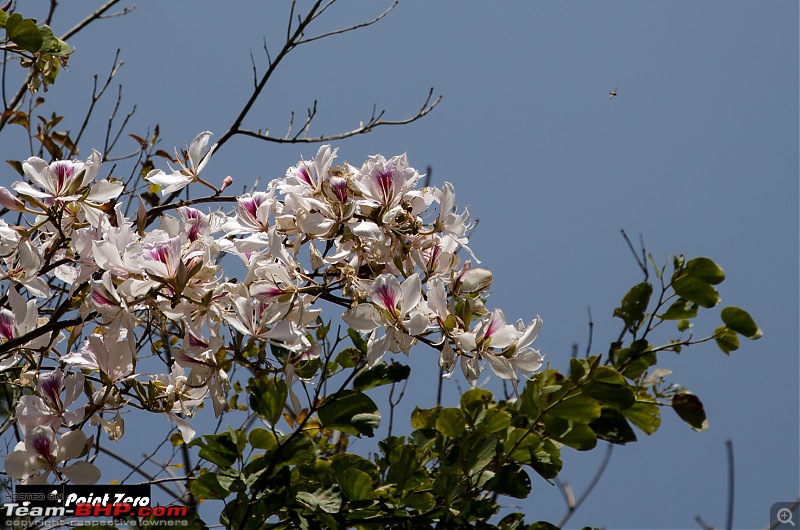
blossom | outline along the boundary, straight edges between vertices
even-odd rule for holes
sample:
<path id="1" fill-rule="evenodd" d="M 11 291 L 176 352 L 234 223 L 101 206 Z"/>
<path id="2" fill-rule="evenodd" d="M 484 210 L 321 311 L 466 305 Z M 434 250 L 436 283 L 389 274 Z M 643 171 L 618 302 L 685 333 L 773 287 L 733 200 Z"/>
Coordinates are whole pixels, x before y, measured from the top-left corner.
<path id="1" fill-rule="evenodd" d="M 25 300 L 12 286 L 7 293 L 10 310 L 6 308 L 0 309 L 0 343 L 24 336 L 39 326 L 36 299 Z M 46 333 L 26 343 L 24 347 L 32 349 L 42 348 L 50 343 L 51 333 Z M 15 351 L 12 355 L 0 360 L 0 370 L 8 368 L 16 362 L 18 355 Z"/>
<path id="2" fill-rule="evenodd" d="M 84 461 L 75 462 L 68 466 L 61 466 L 62 462 L 80 457 L 88 448 L 90 443 L 85 434 L 79 430 L 72 431 L 65 434 L 59 439 L 52 428 L 44 426 L 34 427 L 26 436 L 25 440 L 18 443 L 14 450 L 5 457 L 5 471 L 12 477 L 20 480 L 25 484 L 45 484 L 51 472 L 65 475 L 72 482 L 78 484 L 95 484 L 100 477 L 100 470 L 91 463 Z"/>
<path id="3" fill-rule="evenodd" d="M 231 388 L 229 378 L 224 369 L 224 361 L 219 358 L 219 354 L 224 345 L 224 341 L 219 337 L 212 335 L 208 342 L 195 336 L 192 332 L 187 332 L 183 348 L 173 347 L 173 356 L 176 362 L 184 368 L 190 370 L 186 385 L 198 388 L 207 387 L 210 394 L 216 418 L 229 408 L 226 399 L 226 392 Z"/>
<path id="4" fill-rule="evenodd" d="M 342 317 L 349 326 L 359 332 L 373 332 L 368 341 L 368 366 L 373 366 L 389 351 L 397 352 L 402 351 L 407 354 L 415 342 L 414 336 L 422 333 L 427 328 L 428 320 L 420 306 L 422 301 L 420 276 L 415 273 L 408 277 L 401 284 L 395 276 L 390 274 L 381 274 L 374 280 L 372 291 L 372 304 L 365 303 L 357 305 L 345 313 Z M 386 334 L 378 339 L 376 332 L 377 327 L 386 327 Z"/>
<path id="5" fill-rule="evenodd" d="M 172 173 L 168 174 L 161 170 L 155 169 L 149 172 L 145 177 L 146 180 L 161 187 L 161 193 L 164 195 L 179 191 L 191 183 L 200 180 L 200 172 L 204 169 L 216 147 L 215 143 L 205 154 L 203 154 L 213 133 L 206 131 L 197 136 L 192 142 L 189 147 L 187 155 L 188 159 L 188 165 L 182 161 L 180 163 L 181 169 L 177 171 L 171 168 Z M 176 151 L 176 158 L 181 158 Z"/>
<path id="6" fill-rule="evenodd" d="M 75 424 L 83 418 L 85 412 L 81 409 L 68 411 L 67 407 L 74 403 L 81 394 L 84 382 L 84 376 L 80 373 L 74 373 L 66 376 L 61 369 L 57 369 L 41 376 L 36 386 L 37 395 L 25 395 L 19 398 L 16 408 L 16 414 L 23 431 L 27 433 L 37 426 L 48 426 L 56 431 L 64 424 L 68 426 Z"/>
<path id="7" fill-rule="evenodd" d="M 521 332 L 506 323 L 504 314 L 500 309 L 496 309 L 492 313 L 481 319 L 472 332 L 461 331 L 454 334 L 456 342 L 461 350 L 467 352 L 473 352 L 476 360 L 482 358 L 486 359 L 495 374 L 504 379 L 516 380 L 517 378 L 513 368 L 506 358 L 493 352 L 493 348 L 506 348 L 521 336 Z M 476 373 L 474 366 L 467 366 L 464 370 L 465 377 L 470 380 L 474 380 Z"/>
<path id="8" fill-rule="evenodd" d="M 59 204 L 77 203 L 80 209 L 94 226 L 102 214 L 101 207 L 119 196 L 123 190 L 122 182 L 104 179 L 94 182 L 101 165 L 101 154 L 95 150 L 85 162 L 78 161 L 60 160 L 49 164 L 39 157 L 29 157 L 22 165 L 24 174 L 36 187 L 24 181 L 15 182 L 12 187 L 19 195 L 39 206 L 45 208 Z"/>

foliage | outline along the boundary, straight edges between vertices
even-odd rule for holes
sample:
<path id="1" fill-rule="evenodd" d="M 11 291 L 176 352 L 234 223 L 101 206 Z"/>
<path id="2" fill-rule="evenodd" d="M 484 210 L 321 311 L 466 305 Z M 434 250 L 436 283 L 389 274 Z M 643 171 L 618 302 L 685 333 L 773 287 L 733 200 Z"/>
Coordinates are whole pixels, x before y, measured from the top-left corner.
<path id="1" fill-rule="evenodd" d="M 661 267 L 640 261 L 645 278 L 629 290 L 613 313 L 623 323 L 619 338 L 604 352 L 571 359 L 568 374 L 551 368 L 532 344 L 542 324 L 540 317 L 508 324 L 502 310 L 486 307 L 492 272 L 474 265 L 468 237 L 472 224 L 467 211 L 457 209 L 453 184 L 419 187 L 422 176 L 402 157 L 372 156 L 360 166 L 333 164 L 338 151 L 327 144 L 263 187 L 237 196 L 224 194 L 234 180 L 202 173 L 213 153 L 240 131 L 241 119 L 212 147 L 207 130 L 172 155 L 158 148 L 159 134 L 129 135 L 139 147 L 134 169 L 126 179 L 102 167 L 124 128 L 85 160 L 74 160 L 80 135 L 56 130 L 64 117 L 54 113 L 31 128 L 31 113 L 45 101 L 40 96 L 26 110 L 7 108 L 0 123 L 19 124 L 39 147 L 24 160 L 8 161 L 23 178 L 0 192 L 5 219 L 0 219 L 2 305 L 0 309 L 1 433 L 17 445 L 5 456 L 5 471 L 20 482 L 65 481 L 92 483 L 99 479 L 97 444 L 83 432 L 96 425 L 113 442 L 125 437 L 125 412 L 157 413 L 176 426 L 171 445 L 197 457 L 184 479 L 194 501 L 224 501 L 220 522 L 227 528 L 554 528 L 549 522 L 525 523 L 521 513 L 499 516 L 502 497 L 525 498 L 532 492 L 532 472 L 551 482 L 560 474 L 567 449 L 589 452 L 601 441 L 624 445 L 659 430 L 662 408 L 669 407 L 695 431 L 709 428 L 702 401 L 687 389 L 667 382 L 668 371 L 658 368 L 659 355 L 713 340 L 726 355 L 740 348 L 739 337 L 758 339 L 762 333 L 749 314 L 736 306 L 721 309 L 721 326 L 696 339 L 693 324 L 701 311 L 718 306 L 724 271 L 708 257 L 674 257 Z M 435 349 L 443 378 L 463 377 L 472 385 L 456 407 L 415 408 L 407 435 L 379 439 L 371 458 L 351 451 L 351 439 L 375 436 L 387 409 L 376 404 L 375 388 L 407 383 L 412 369 L 398 361 L 424 347 Z M 0 11 L 5 50 L 20 55 L 32 89 L 52 84 L 70 52 L 67 44 L 34 20 Z M 191 417 L 208 403 L 222 421 L 241 411 L 249 418 L 241 425 L 196 435 Z M 320 12 L 318 3 L 290 26 L 284 51 L 314 40 L 303 33 Z M 513 387 L 513 393 L 500 397 L 476 384 L 486 367 Z M 360 134 L 384 123 L 378 115 L 366 127 L 343 135 Z M 265 82 L 279 61 L 270 59 Z M 415 119 L 432 110 L 427 101 Z"/>

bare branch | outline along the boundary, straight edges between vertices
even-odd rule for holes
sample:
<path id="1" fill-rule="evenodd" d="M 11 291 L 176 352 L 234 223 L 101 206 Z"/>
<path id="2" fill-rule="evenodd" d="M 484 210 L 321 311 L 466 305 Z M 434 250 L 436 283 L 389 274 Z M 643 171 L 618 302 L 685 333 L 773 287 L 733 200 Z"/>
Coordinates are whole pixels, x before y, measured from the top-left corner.
<path id="1" fill-rule="evenodd" d="M 297 43 L 298 45 L 312 42 L 333 36 L 342 34 L 373 25 L 381 20 L 389 14 L 398 4 L 400 0 L 396 0 L 393 4 L 376 18 L 369 21 L 345 28 L 338 30 L 336 30 L 313 37 L 302 40 Z M 329 6 L 325 6 L 320 12 L 321 13 Z"/>
<path id="2" fill-rule="evenodd" d="M 141 469 L 141 465 L 136 465 L 115 453 L 104 447 L 100 446 L 99 450 L 110 457 L 127 466 L 131 469 L 138 473 L 148 480 L 148 483 L 155 484 L 161 489 L 171 496 L 177 499 L 181 498 L 181 496 L 166 486 L 161 482 L 155 480 L 155 477 L 147 473 Z"/>
<path id="3" fill-rule="evenodd" d="M 94 75 L 93 87 L 90 105 L 85 115 L 84 120 L 74 141 L 74 144 L 79 144 L 81 138 L 93 113 L 96 104 L 103 95 L 118 72 L 124 62 L 119 60 L 120 50 L 117 49 L 112 65 L 112 67 L 102 87 L 98 90 L 97 86 L 98 76 Z"/>
<path id="4" fill-rule="evenodd" d="M 112 7 L 121 1 L 119 0 L 110 0 L 96 10 L 74 26 L 60 37 L 62 40 L 66 40 L 73 36 L 94 21 L 105 17 L 101 16 Z M 121 12 L 112 16 L 121 16 L 130 13 L 135 7 L 126 7 Z"/>
<path id="5" fill-rule="evenodd" d="M 704 521 L 701 516 L 697 515 L 699 516 L 695 516 L 695 520 L 698 524 L 699 526 L 705 530 L 715 530 L 715 528 Z"/>
<path id="6" fill-rule="evenodd" d="M 432 87 L 425 102 L 416 115 L 410 118 L 401 120 L 383 120 L 382 117 L 385 111 L 382 111 L 378 114 L 372 116 L 368 122 L 361 124 L 358 128 L 341 133 L 329 135 L 324 135 L 316 137 L 300 137 L 296 135 L 293 137 L 288 134 L 284 138 L 273 137 L 261 132 L 244 129 L 239 129 L 233 134 L 238 134 L 274 143 L 316 143 L 336 141 L 371 132 L 375 129 L 382 126 L 399 125 L 406 125 L 414 122 L 420 119 L 426 115 L 436 107 L 442 99 L 441 95 L 437 96 L 435 100 L 431 103 L 434 89 Z"/>
<path id="7" fill-rule="evenodd" d="M 631 242 L 627 234 L 624 229 L 621 232 L 624 238 L 638 265 L 642 271 L 645 277 L 645 282 L 649 277 L 649 272 L 647 266 L 647 261 L 645 255 L 645 251 L 644 247 L 643 236 L 640 235 L 640 239 L 642 254 L 642 258 L 640 258 L 638 253 Z"/>
<path id="8" fill-rule="evenodd" d="M 383 120 L 384 110 L 377 114 L 374 109 L 370 119 L 365 123 L 360 123 L 358 128 L 342 133 L 312 137 L 308 135 L 310 124 L 316 113 L 316 102 L 303 127 L 292 137 L 292 123 L 286 136 L 282 138 L 269 136 L 268 132 L 248 130 L 241 127 L 243 122 L 262 93 L 266 84 L 279 64 L 287 54 L 298 46 L 372 25 L 383 19 L 397 5 L 396 1 L 386 10 L 374 19 L 360 24 L 308 38 L 304 38 L 304 33 L 308 25 L 334 4 L 337 0 L 329 0 L 323 5 L 322 0 L 318 0 L 312 5 L 304 16 L 298 15 L 296 27 L 292 22 L 296 4 L 292 2 L 287 30 L 286 41 L 277 56 L 273 59 L 266 50 L 269 63 L 267 69 L 258 81 L 254 80 L 254 90 L 227 132 L 223 134 L 217 144 L 217 151 L 231 138 L 237 134 L 275 143 L 317 143 L 334 141 L 368 133 L 378 127 L 388 125 L 404 125 L 409 124 L 423 117 L 436 107 L 441 100 L 441 95 L 433 99 L 435 89 L 431 88 L 424 103 L 415 116 L 401 120 Z"/>
<path id="9" fill-rule="evenodd" d="M 726 528 L 729 530 L 733 530 L 733 518 L 734 510 L 735 488 L 734 463 L 733 445 L 732 441 L 730 439 L 726 441 L 726 446 L 728 461 L 728 500 L 726 524 Z"/>
<path id="10" fill-rule="evenodd" d="M 237 202 L 237 197 L 221 196 L 209 196 L 183 201 L 176 203 L 168 203 L 150 209 L 147 214 L 148 222 L 157 217 L 166 211 L 177 209 L 183 206 L 189 206 L 202 203 L 225 202 Z"/>
<path id="11" fill-rule="evenodd" d="M 568 502 L 568 509 L 562 519 L 557 526 L 562 528 L 571 517 L 579 508 L 591 493 L 598 483 L 604 472 L 610 460 L 614 446 L 610 442 L 607 446 L 606 452 L 602 461 L 597 471 L 584 492 L 577 500 L 576 499 L 571 507 Z M 571 489 L 569 493 L 571 494 Z"/>

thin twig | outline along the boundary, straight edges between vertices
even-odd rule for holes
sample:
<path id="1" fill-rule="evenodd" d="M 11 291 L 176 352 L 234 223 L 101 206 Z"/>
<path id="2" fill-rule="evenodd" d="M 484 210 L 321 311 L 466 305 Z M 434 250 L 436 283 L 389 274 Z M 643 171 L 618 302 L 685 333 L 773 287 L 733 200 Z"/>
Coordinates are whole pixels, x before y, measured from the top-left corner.
<path id="1" fill-rule="evenodd" d="M 134 470 L 150 482 L 155 484 L 173 498 L 177 499 L 181 498 L 181 495 L 172 490 L 160 482 L 155 482 L 155 477 L 144 471 L 138 466 L 115 453 L 101 446 L 99 451 L 105 454 Z"/>
<path id="2" fill-rule="evenodd" d="M 621 232 L 624 239 L 635 259 L 637 264 L 642 271 L 645 277 L 645 282 L 649 276 L 649 272 L 646 263 L 646 259 L 642 260 L 633 245 L 627 234 L 623 228 Z M 642 247 L 642 251 L 644 255 L 644 247 L 643 238 L 640 234 L 640 239 Z"/>
<path id="3" fill-rule="evenodd" d="M 610 460 L 614 447 L 612 444 L 608 444 L 604 457 L 597 471 L 584 492 L 574 503 L 571 507 L 568 503 L 568 509 L 564 516 L 557 526 L 562 528 L 566 523 L 579 508 L 588 497 L 598 483 L 604 472 Z"/>
<path id="4" fill-rule="evenodd" d="M 702 517 L 698 515 L 694 518 L 698 525 L 705 530 L 715 530 L 715 528 L 704 521 Z"/>
<path id="5" fill-rule="evenodd" d="M 378 22 L 388 15 L 398 4 L 400 0 L 396 0 L 391 6 L 377 17 L 369 21 L 338 30 L 333 31 L 299 41 L 298 44 L 304 44 L 323 39 L 331 36 L 343 34 L 351 31 L 370 26 Z M 327 6 L 319 12 L 321 13 L 327 7 Z"/>
<path id="6" fill-rule="evenodd" d="M 588 307 L 588 316 L 589 322 L 588 320 L 589 331 L 588 342 L 586 350 L 586 357 L 588 358 L 591 353 L 592 344 L 593 340 L 593 330 L 594 324 L 592 316 L 591 307 Z"/>
<path id="7" fill-rule="evenodd" d="M 120 0 L 109 0 L 107 3 L 100 7 L 74 26 L 60 37 L 62 40 L 66 40 L 73 36 L 90 24 L 92 22 L 101 18 L 103 14 L 116 4 L 120 2 Z M 130 12 L 135 8 L 131 7 L 132 8 L 126 8 L 117 15 L 123 15 Z"/>
<path id="8" fill-rule="evenodd" d="M 728 460 L 728 500 L 726 524 L 726 528 L 729 530 L 733 530 L 734 501 L 735 497 L 735 483 L 733 447 L 732 440 L 726 440 L 726 445 Z"/>

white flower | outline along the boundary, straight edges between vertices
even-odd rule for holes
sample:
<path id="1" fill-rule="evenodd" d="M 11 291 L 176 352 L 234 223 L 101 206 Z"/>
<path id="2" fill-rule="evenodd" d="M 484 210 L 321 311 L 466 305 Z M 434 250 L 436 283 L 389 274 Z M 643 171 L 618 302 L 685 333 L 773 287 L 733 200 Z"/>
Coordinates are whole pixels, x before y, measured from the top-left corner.
<path id="1" fill-rule="evenodd" d="M 199 180 L 199 175 L 206 165 L 216 147 L 215 143 L 204 156 L 203 154 L 213 133 L 206 131 L 197 136 L 190 145 L 188 151 L 188 165 L 181 161 L 181 169 L 177 171 L 171 169 L 172 173 L 168 174 L 161 170 L 152 170 L 145 177 L 146 180 L 161 187 L 161 192 L 164 196 L 171 193 L 179 191 L 191 183 Z M 176 158 L 181 158 L 176 151 Z"/>
<path id="2" fill-rule="evenodd" d="M 101 163 L 101 155 L 95 150 L 85 162 L 75 161 L 57 161 L 50 164 L 37 157 L 31 157 L 22 164 L 25 176 L 40 188 L 34 187 L 23 181 L 16 182 L 11 186 L 18 194 L 41 207 L 49 207 L 58 203 L 65 204 L 76 202 L 91 224 L 96 226 L 103 214 L 101 207 L 121 194 L 123 190 L 123 182 L 104 180 L 96 182 L 94 180 L 99 171 Z"/>
<path id="3" fill-rule="evenodd" d="M 359 332 L 372 332 L 368 342 L 368 366 L 374 366 L 388 351 L 408 353 L 415 342 L 414 336 L 427 330 L 428 320 L 423 309 L 419 307 L 422 302 L 420 275 L 415 273 L 408 277 L 401 284 L 395 276 L 390 274 L 382 274 L 373 282 L 372 295 L 373 304 L 359 304 L 345 313 L 342 317 L 349 326 Z M 378 339 L 376 331 L 381 326 L 385 327 L 387 333 Z"/>
<path id="4" fill-rule="evenodd" d="M 14 451 L 7 455 L 5 461 L 5 471 L 12 477 L 20 480 L 25 484 L 45 484 L 51 472 L 57 472 L 63 474 L 72 482 L 78 484 L 95 484 L 99 479 L 101 474 L 99 469 L 92 464 L 84 461 L 76 462 L 68 466 L 60 466 L 62 462 L 81 456 L 89 448 L 89 441 L 84 433 L 79 430 L 68 432 L 58 439 L 55 432 L 49 427 L 39 426 L 27 433 L 25 440 L 17 444 Z"/>

